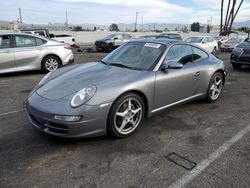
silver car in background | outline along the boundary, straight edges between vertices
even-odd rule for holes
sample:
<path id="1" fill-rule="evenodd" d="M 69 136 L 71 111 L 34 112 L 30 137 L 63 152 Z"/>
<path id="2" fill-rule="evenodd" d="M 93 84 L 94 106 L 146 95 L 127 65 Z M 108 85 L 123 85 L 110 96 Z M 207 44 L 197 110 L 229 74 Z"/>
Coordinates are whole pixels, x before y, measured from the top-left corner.
<path id="1" fill-rule="evenodd" d="M 39 70 L 41 69 L 46 72 L 50 72 L 55 70 L 64 65 L 71 63 L 73 63 L 74 59 L 72 48 L 70 45 L 62 43 L 40 36 L 31 35 L 27 34 L 21 34 L 15 33 L 13 34 L 4 34 L 0 35 L 0 73 L 4 73 L 24 71 L 29 70 Z"/>

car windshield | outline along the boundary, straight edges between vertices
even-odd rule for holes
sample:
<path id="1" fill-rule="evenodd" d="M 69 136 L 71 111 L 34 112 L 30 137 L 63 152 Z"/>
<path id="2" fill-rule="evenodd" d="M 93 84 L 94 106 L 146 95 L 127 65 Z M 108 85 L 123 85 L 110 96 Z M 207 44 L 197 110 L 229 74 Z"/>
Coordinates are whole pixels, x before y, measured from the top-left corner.
<path id="1" fill-rule="evenodd" d="M 103 38 L 103 40 L 111 39 L 116 36 L 115 34 L 111 34 Z"/>
<path id="2" fill-rule="evenodd" d="M 215 40 L 221 40 L 223 38 L 219 36 L 220 37 L 214 37 Z"/>
<path id="3" fill-rule="evenodd" d="M 186 39 L 186 42 L 191 43 L 200 43 L 203 39 L 203 37 L 188 37 L 190 38 Z"/>
<path id="4" fill-rule="evenodd" d="M 110 65 L 139 70 L 148 70 L 152 69 L 159 60 L 164 51 L 165 51 L 166 47 L 165 45 L 156 43 L 138 42 L 131 42 L 122 46 L 104 58 L 103 61 Z"/>
<path id="5" fill-rule="evenodd" d="M 241 42 L 241 39 L 233 38 L 228 39 L 225 43 L 237 43 Z"/>

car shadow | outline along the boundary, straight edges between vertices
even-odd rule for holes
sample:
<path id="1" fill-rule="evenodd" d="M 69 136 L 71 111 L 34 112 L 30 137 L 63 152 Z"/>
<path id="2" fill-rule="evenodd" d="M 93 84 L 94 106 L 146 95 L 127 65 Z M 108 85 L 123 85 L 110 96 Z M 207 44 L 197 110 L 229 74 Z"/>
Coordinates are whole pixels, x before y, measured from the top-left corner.
<path id="1" fill-rule="evenodd" d="M 24 71 L 20 72 L 6 73 L 1 73 L 0 75 L 0 79 L 3 78 L 7 78 L 18 77 L 25 76 L 40 75 L 44 75 L 45 73 L 39 70 L 34 70 L 32 71 Z"/>

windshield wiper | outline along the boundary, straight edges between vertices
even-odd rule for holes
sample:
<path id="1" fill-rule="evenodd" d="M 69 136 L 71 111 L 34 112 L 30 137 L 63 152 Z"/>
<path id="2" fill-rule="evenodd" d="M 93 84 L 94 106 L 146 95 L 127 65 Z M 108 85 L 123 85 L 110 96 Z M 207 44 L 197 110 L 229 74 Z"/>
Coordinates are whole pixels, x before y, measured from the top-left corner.
<path id="1" fill-rule="evenodd" d="M 108 65 L 112 65 L 115 66 L 129 69 L 134 69 L 131 67 L 127 66 L 123 64 L 117 63 L 111 63 Z"/>
<path id="2" fill-rule="evenodd" d="M 98 61 L 106 65 L 108 64 L 104 61 L 102 60 L 101 60 Z"/>

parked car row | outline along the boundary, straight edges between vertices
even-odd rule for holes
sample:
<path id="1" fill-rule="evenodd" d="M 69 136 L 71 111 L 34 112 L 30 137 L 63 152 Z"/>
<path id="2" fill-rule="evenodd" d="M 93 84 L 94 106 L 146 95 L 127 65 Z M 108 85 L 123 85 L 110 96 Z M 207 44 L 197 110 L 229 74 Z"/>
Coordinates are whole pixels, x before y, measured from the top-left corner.
<path id="1" fill-rule="evenodd" d="M 218 44 L 217 42 L 213 37 L 209 36 L 199 36 L 197 37 L 190 37 L 185 40 L 186 42 L 190 43 L 195 44 L 212 53 L 215 54 L 218 49 Z"/>
<path id="2" fill-rule="evenodd" d="M 126 34 L 118 33 L 116 34 L 112 34 L 105 37 L 101 39 L 95 41 L 95 46 L 97 51 L 101 51 L 110 52 L 114 50 L 114 49 L 127 42 L 135 39 L 135 37 L 129 34 Z M 183 40 L 180 34 L 174 33 L 162 33 L 159 35 L 146 35 L 139 37 L 141 39 L 156 38 L 174 39 L 179 40 Z"/>

